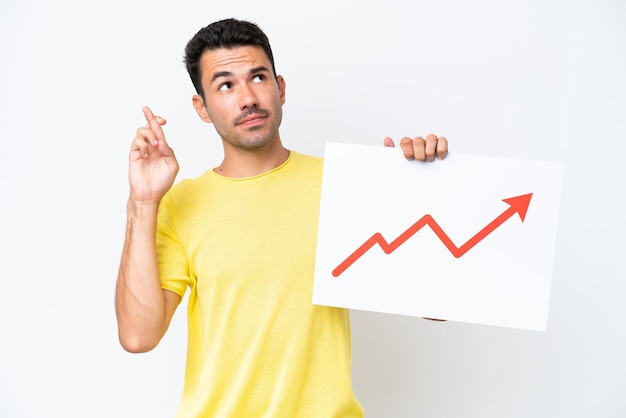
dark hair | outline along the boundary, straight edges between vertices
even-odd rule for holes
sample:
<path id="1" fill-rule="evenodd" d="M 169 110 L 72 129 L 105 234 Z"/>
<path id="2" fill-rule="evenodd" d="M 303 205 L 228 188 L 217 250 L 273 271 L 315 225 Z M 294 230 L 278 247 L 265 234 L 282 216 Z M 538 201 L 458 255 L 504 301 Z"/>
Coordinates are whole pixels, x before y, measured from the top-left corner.
<path id="1" fill-rule="evenodd" d="M 254 23 L 231 18 L 214 22 L 198 31 L 188 43 L 185 49 L 185 53 L 184 62 L 193 84 L 198 94 L 204 98 L 204 94 L 201 83 L 201 73 L 200 60 L 203 53 L 208 50 L 212 50 L 220 48 L 231 48 L 243 46 L 256 46 L 263 49 L 270 61 L 274 77 L 276 74 L 274 60 L 269 41 L 264 32 Z"/>

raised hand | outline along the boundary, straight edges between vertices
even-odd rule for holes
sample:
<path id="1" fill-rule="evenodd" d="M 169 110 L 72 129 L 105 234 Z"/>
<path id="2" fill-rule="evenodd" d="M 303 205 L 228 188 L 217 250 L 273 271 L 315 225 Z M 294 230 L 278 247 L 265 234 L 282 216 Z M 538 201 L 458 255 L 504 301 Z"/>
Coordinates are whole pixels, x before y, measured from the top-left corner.
<path id="1" fill-rule="evenodd" d="M 418 137 L 412 139 L 408 137 L 401 138 L 400 147 L 402 150 L 405 157 L 410 160 L 415 159 L 415 160 L 432 162 L 436 159 L 443 159 L 446 157 L 448 150 L 448 143 L 446 137 L 439 137 L 433 134 L 428 134 L 426 138 Z M 389 137 L 384 138 L 384 145 L 388 147 L 395 147 L 394 141 Z"/>
<path id="2" fill-rule="evenodd" d="M 158 203 L 172 185 L 178 172 L 179 166 L 173 151 L 167 143 L 162 127 L 166 123 L 165 119 L 155 116 L 147 106 L 142 108 L 147 125 L 138 129 L 136 136 L 133 140 L 129 156 L 129 168 L 130 200 L 136 203 Z"/>

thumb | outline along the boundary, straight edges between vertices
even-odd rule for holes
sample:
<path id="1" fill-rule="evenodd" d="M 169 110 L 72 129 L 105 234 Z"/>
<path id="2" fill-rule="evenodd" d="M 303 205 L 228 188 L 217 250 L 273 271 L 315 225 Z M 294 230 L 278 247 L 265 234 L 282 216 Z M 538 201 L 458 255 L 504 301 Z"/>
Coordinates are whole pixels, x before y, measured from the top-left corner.
<path id="1" fill-rule="evenodd" d="M 385 137 L 383 143 L 385 147 L 395 147 L 394 141 L 389 137 Z"/>

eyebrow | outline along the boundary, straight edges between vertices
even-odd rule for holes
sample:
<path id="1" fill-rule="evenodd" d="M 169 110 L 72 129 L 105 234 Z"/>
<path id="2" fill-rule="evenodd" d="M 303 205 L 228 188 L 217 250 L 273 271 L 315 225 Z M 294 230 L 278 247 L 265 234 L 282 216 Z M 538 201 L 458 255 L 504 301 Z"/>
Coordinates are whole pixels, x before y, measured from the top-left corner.
<path id="1" fill-rule="evenodd" d="M 212 82 L 219 78 L 224 77 L 229 77 L 233 75 L 233 73 L 228 71 L 222 71 L 214 73 L 211 79 L 211 83 Z"/>
<path id="2" fill-rule="evenodd" d="M 256 74 L 262 72 L 270 72 L 270 70 L 266 67 L 262 65 L 253 68 L 250 70 L 250 74 Z"/>
<path id="3" fill-rule="evenodd" d="M 224 77 L 232 77 L 233 73 L 229 71 L 221 71 L 214 73 L 211 79 L 211 83 L 212 82 L 219 78 Z M 250 74 L 255 74 L 263 72 L 270 72 L 270 70 L 265 66 L 261 65 L 253 68 L 250 70 Z"/>

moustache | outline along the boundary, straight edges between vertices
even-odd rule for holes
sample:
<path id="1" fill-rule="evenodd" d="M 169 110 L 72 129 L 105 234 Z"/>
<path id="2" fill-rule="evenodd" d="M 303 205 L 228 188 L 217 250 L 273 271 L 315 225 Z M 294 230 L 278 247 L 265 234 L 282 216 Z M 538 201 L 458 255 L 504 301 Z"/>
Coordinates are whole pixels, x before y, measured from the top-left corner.
<path id="1" fill-rule="evenodd" d="M 240 115 L 236 117 L 235 122 L 234 120 L 235 125 L 239 124 L 244 120 L 250 116 L 256 114 L 257 114 L 264 117 L 268 117 L 270 114 L 270 112 L 264 109 L 259 108 L 255 107 L 249 107 L 244 110 Z"/>

